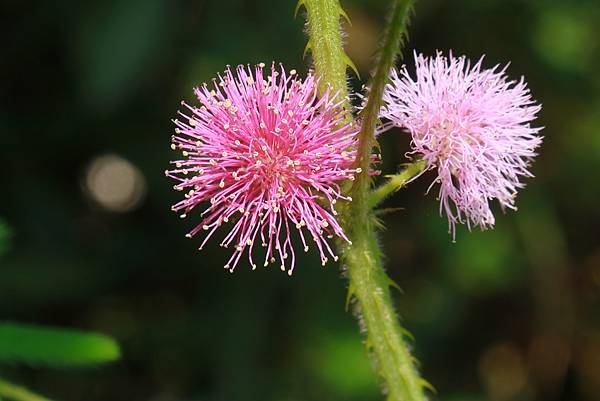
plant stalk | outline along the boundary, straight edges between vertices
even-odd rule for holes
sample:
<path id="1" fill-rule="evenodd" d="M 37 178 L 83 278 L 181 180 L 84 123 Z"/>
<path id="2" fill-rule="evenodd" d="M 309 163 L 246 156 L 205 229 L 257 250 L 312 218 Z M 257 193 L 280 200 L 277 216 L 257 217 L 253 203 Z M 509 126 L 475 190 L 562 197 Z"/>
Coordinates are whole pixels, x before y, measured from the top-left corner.
<path id="1" fill-rule="evenodd" d="M 343 261 L 347 267 L 349 282 L 349 296 L 354 296 L 357 301 L 356 308 L 367 335 L 367 346 L 374 356 L 376 369 L 383 382 L 389 401 L 425 401 L 424 387 L 428 385 L 419 375 L 404 336 L 405 331 L 400 325 L 393 305 L 389 287 L 393 283 L 384 271 L 379 246 L 377 242 L 373 212 L 374 203 L 371 199 L 371 180 L 369 175 L 372 149 L 376 144 L 374 132 L 382 102 L 382 95 L 388 76 L 405 35 L 410 12 L 413 5 L 413 0 L 395 0 L 374 77 L 371 81 L 369 99 L 362 113 L 362 127 L 359 137 L 358 153 L 355 167 L 362 169 L 350 191 L 353 200 L 344 212 L 344 227 L 353 244 L 340 246 Z M 316 72 L 322 79 L 321 83 L 328 83 L 333 89 L 346 91 L 346 68 L 348 63 L 340 54 L 345 54 L 341 45 L 340 8 L 338 0 L 302 0 L 299 4 L 307 7 L 309 42 L 313 55 Z M 381 194 L 391 193 L 387 188 Z"/>
<path id="2" fill-rule="evenodd" d="M 316 77 L 320 77 L 319 88 L 319 95 L 324 95 L 329 84 L 332 93 L 336 93 L 343 98 L 347 98 L 348 93 L 346 77 L 346 70 L 348 66 L 355 68 L 343 49 L 340 17 L 348 18 L 337 0 L 299 0 L 296 11 L 302 6 L 306 7 L 307 17 L 307 28 L 309 39 L 304 53 L 311 50 Z M 346 100 L 345 107 L 349 110 L 351 105 Z"/>
<path id="3" fill-rule="evenodd" d="M 372 210 L 375 207 L 392 194 L 405 186 L 422 172 L 425 168 L 427 164 L 426 161 L 420 160 L 408 164 L 402 172 L 387 177 L 388 179 L 385 183 L 375 189 L 370 193 L 369 200 L 369 206 Z"/>

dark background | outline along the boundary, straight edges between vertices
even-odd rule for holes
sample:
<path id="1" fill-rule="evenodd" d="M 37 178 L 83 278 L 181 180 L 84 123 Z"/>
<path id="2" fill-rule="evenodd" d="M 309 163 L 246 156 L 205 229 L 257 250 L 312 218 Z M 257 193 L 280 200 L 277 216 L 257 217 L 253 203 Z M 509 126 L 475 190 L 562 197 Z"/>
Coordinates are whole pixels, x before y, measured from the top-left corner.
<path id="1" fill-rule="evenodd" d="M 242 264 L 233 275 L 221 269 L 228 253 L 214 244 L 201 253 L 184 236 L 193 221 L 182 221 L 168 209 L 179 197 L 162 173 L 173 156 L 169 148 L 173 118 L 182 98 L 191 99 L 191 87 L 211 78 L 230 64 L 278 61 L 305 72 L 303 15 L 293 19 L 294 1 L 223 0 L 215 1 L 132 0 L 36 2 L 3 0 L 1 7 L 0 100 L 0 218 L 10 230 L 10 245 L 0 258 L 0 319 L 101 331 L 116 337 L 124 348 L 122 361 L 103 367 L 71 371 L 0 365 L 0 375 L 58 400 L 82 400 L 356 401 L 382 400 L 352 314 L 344 310 L 346 283 L 335 264 L 322 268 L 315 254 L 303 255 L 292 278 L 277 270 L 252 272 Z M 486 53 L 486 67 L 511 61 L 508 73 L 515 79 L 525 74 L 535 97 L 544 105 L 539 117 L 545 139 L 528 185 L 518 197 L 519 212 L 497 213 L 497 229 L 483 233 L 460 230 L 453 245 L 434 196 L 423 196 L 431 177 L 414 184 L 385 204 L 404 209 L 385 217 L 388 228 L 381 236 L 389 274 L 405 289 L 394 295 L 405 326 L 415 335 L 414 351 L 422 364 L 421 371 L 440 393 L 431 398 L 445 401 L 516 400 L 600 400 L 600 35 L 600 1 L 455 1 L 425 0 L 418 2 L 407 51 L 409 64 L 413 48 L 431 55 L 437 48 L 476 58 Z M 347 47 L 364 80 L 383 24 L 387 1 L 342 1 L 354 24 L 348 28 Z M 397 131 L 382 138 L 385 172 L 393 172 L 402 161 L 408 139 Z"/>

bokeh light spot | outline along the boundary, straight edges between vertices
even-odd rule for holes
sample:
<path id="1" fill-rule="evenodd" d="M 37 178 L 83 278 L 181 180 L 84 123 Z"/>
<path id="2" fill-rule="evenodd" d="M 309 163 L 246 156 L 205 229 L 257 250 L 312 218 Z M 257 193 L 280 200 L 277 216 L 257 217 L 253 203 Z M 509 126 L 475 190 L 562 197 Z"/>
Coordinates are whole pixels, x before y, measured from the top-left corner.
<path id="1" fill-rule="evenodd" d="M 525 389 L 527 382 L 527 368 L 522 354 L 516 346 L 512 343 L 502 342 L 493 345 L 484 352 L 481 357 L 479 363 L 479 374 L 489 399 L 494 400 L 505 400 L 512 399 L 519 394 Z"/>
<path id="2" fill-rule="evenodd" d="M 96 157 L 91 163 L 86 172 L 85 181 L 85 190 L 89 197 L 96 203 L 105 209 L 114 212 L 125 212 L 133 210 L 139 205 L 145 194 L 146 186 L 144 177 L 137 167 L 127 160 L 119 156 L 112 154 Z"/>

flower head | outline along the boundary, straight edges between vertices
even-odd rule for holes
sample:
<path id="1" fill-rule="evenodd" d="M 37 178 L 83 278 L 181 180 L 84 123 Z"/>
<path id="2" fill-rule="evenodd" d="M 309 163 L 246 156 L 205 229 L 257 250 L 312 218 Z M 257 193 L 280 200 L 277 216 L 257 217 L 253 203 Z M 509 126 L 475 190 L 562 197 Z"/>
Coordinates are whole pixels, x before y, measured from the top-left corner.
<path id="1" fill-rule="evenodd" d="M 171 148 L 182 152 L 183 159 L 172 162 L 175 168 L 165 174 L 177 181 L 174 189 L 185 192 L 185 198 L 171 208 L 184 218 L 197 207 L 206 205 L 199 222 L 187 235 L 205 234 L 200 250 L 221 226 L 229 226 L 220 246 L 233 247 L 234 251 L 225 267 L 233 272 L 243 254 L 247 254 L 251 267 L 256 268 L 253 251 L 256 243 L 264 247 L 264 266 L 276 262 L 291 275 L 295 265 L 295 253 L 292 241 L 300 241 L 307 252 L 311 240 L 317 246 L 323 266 L 330 256 L 337 259 L 326 239 L 336 236 L 348 241 L 335 217 L 337 213 L 334 206 L 338 200 L 351 200 L 341 194 L 340 182 L 353 179 L 356 172 L 352 167 L 355 156 L 354 146 L 359 128 L 352 123 L 346 123 L 341 101 L 329 92 L 319 98 L 317 94 L 317 79 L 310 73 L 304 81 L 298 78 L 294 69 L 288 73 L 282 68 L 271 67 L 264 76 L 264 63 L 254 67 L 239 66 L 234 72 L 229 68 L 215 80 L 213 89 L 204 85 L 194 90 L 201 107 L 195 107 L 182 102 L 185 109 L 175 121 L 176 127 Z"/>
<path id="2" fill-rule="evenodd" d="M 429 188 L 439 183 L 440 213 L 446 212 L 449 222 L 449 230 L 454 236 L 456 223 L 466 223 L 468 227 L 478 226 L 482 229 L 493 227 L 495 220 L 490 208 L 490 200 L 497 199 L 502 208 L 516 209 L 514 204 L 517 190 L 525 185 L 520 182 L 520 176 L 532 177 L 528 169 L 530 160 L 536 155 L 535 150 L 541 143 L 542 138 L 538 134 L 541 128 L 530 127 L 541 107 L 534 102 L 523 78 L 518 81 L 509 81 L 505 73 L 507 67 L 482 68 L 482 58 L 474 66 L 464 57 L 446 57 L 438 52 L 435 57 L 430 58 L 415 54 L 416 77 L 412 78 L 404 66 L 400 72 L 392 71 L 391 82 L 386 87 L 381 116 L 391 120 L 392 124 L 403 128 L 411 134 L 412 154 L 426 161 L 430 169 L 437 169 L 437 177 Z"/>

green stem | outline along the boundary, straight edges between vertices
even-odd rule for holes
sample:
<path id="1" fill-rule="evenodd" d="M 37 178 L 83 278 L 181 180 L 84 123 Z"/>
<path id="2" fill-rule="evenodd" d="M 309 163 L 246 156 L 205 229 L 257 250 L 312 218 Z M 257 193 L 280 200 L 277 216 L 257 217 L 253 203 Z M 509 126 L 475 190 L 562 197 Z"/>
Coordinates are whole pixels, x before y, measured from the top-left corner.
<path id="1" fill-rule="evenodd" d="M 422 172 L 426 166 L 427 162 L 420 160 L 407 165 L 405 169 L 400 173 L 394 175 L 388 176 L 388 181 L 381 185 L 371 192 L 368 203 L 371 210 L 393 193 L 399 190 L 407 184 L 412 179 Z"/>
<path id="2" fill-rule="evenodd" d="M 379 376 L 383 379 L 389 401 L 426 401 L 423 389 L 427 384 L 419 375 L 415 367 L 414 359 L 404 338 L 405 331 L 400 325 L 393 306 L 389 287 L 393 284 L 384 271 L 381 261 L 381 255 L 376 238 L 372 219 L 363 226 L 363 235 L 355 236 L 353 245 L 347 249 L 344 255 L 344 259 L 348 267 L 348 272 L 350 280 L 350 290 L 358 302 L 357 311 L 362 317 L 367 333 L 367 346 L 376 359 L 376 366 Z"/>
<path id="3" fill-rule="evenodd" d="M 340 17 L 348 18 L 337 0 L 299 0 L 296 11 L 302 6 L 306 7 L 307 15 L 307 26 L 309 37 L 305 52 L 309 50 L 312 52 L 315 74 L 321 79 L 319 85 L 319 94 L 324 94 L 329 84 L 333 93 L 339 93 L 340 97 L 347 98 L 348 93 L 346 77 L 346 70 L 348 66 L 355 68 L 343 49 L 340 25 Z M 349 110 L 349 101 L 345 105 Z"/>
<path id="4" fill-rule="evenodd" d="M 46 398 L 36 394 L 23 387 L 21 387 L 0 379 L 0 396 L 9 400 L 20 401 L 51 401 Z"/>
<path id="5" fill-rule="evenodd" d="M 405 331 L 400 325 L 393 306 L 389 287 L 392 283 L 383 268 L 379 247 L 377 242 L 370 194 L 371 180 L 369 176 L 372 149 L 376 143 L 374 134 L 382 101 L 382 96 L 389 72 L 405 35 L 413 0 L 395 0 L 375 73 L 370 86 L 369 100 L 362 113 L 363 123 L 359 137 L 358 154 L 355 167 L 363 170 L 358 174 L 350 192 L 353 200 L 345 212 L 345 230 L 353 244 L 341 248 L 344 263 L 348 266 L 349 294 L 356 297 L 358 310 L 367 332 L 367 343 L 375 358 L 378 372 L 385 383 L 389 401 L 425 401 L 424 389 L 426 383 L 418 374 L 414 362 L 404 338 Z M 300 0 L 307 8 L 308 19 L 309 45 L 312 49 L 317 74 L 322 78 L 321 84 L 329 83 L 334 90 L 346 90 L 345 68 L 348 63 L 344 60 L 339 23 L 340 8 L 337 0 Z"/>

